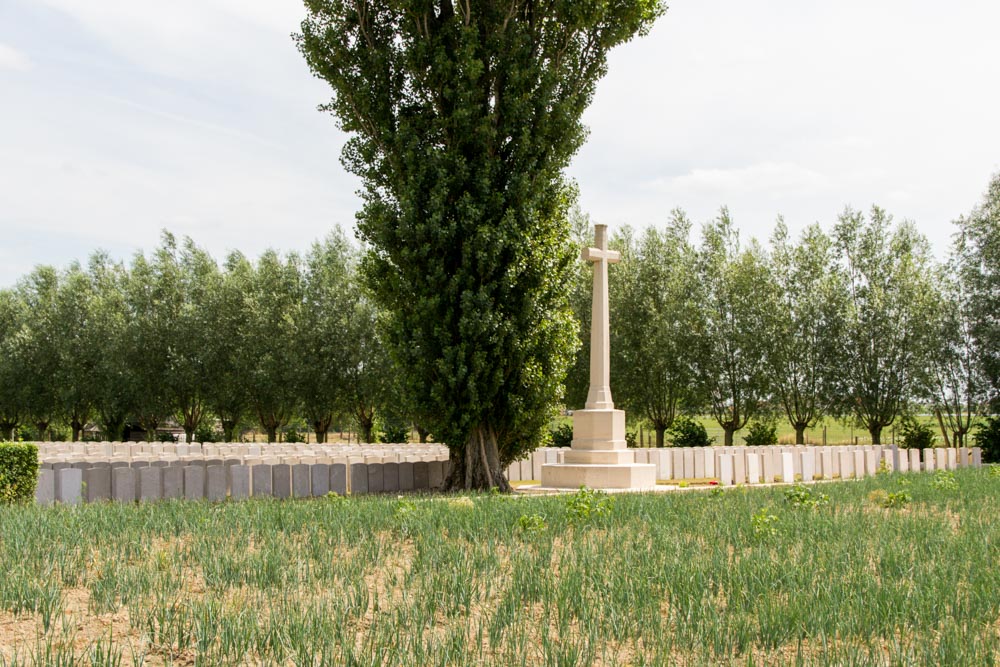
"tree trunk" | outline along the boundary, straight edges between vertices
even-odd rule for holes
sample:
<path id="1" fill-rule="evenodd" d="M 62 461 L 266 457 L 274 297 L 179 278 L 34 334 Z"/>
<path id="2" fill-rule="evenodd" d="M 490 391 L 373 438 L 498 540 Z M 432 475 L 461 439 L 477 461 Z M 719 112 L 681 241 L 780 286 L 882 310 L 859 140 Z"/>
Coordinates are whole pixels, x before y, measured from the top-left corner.
<path id="1" fill-rule="evenodd" d="M 322 444 L 327 442 L 327 436 L 332 420 L 332 415 L 313 419 L 312 424 L 313 430 L 315 434 L 317 443 Z"/>
<path id="2" fill-rule="evenodd" d="M 85 427 L 85 423 L 81 422 L 79 418 L 73 416 L 70 423 L 72 431 L 72 442 L 77 442 L 81 439 L 83 431 Z"/>
<path id="3" fill-rule="evenodd" d="M 277 425 L 264 425 L 267 435 L 268 443 L 277 443 Z"/>
<path id="4" fill-rule="evenodd" d="M 656 448 L 663 448 L 665 445 L 665 437 L 666 425 L 659 423 L 654 423 L 654 427 L 656 435 Z"/>
<path id="5" fill-rule="evenodd" d="M 945 446 L 949 448 L 952 446 L 948 431 L 945 425 L 942 414 L 940 409 L 935 409 L 935 415 L 937 419 L 939 426 L 945 442 Z"/>
<path id="6" fill-rule="evenodd" d="M 362 442 L 367 443 L 373 443 L 373 433 L 374 419 L 367 419 L 359 420 L 359 429 Z"/>
<path id="7" fill-rule="evenodd" d="M 733 446 L 734 434 L 736 429 L 730 426 L 724 426 L 724 446 L 729 447 Z"/>
<path id="8" fill-rule="evenodd" d="M 871 445 L 881 445 L 881 435 L 883 428 L 883 424 L 869 424 L 868 429 L 871 436 L 872 441 Z"/>
<path id="9" fill-rule="evenodd" d="M 225 442 L 235 442 L 235 431 L 237 424 L 237 420 L 233 419 L 227 419 L 224 418 L 220 419 L 223 431 L 223 438 Z"/>
<path id="10" fill-rule="evenodd" d="M 419 443 L 423 444 L 427 442 L 427 439 L 430 434 L 428 430 L 424 428 L 419 425 L 416 425 L 416 429 L 419 439 Z"/>
<path id="11" fill-rule="evenodd" d="M 472 431 L 463 449 L 450 448 L 451 470 L 444 486 L 444 491 L 471 490 L 489 490 L 495 488 L 505 493 L 512 490 L 501 466 L 496 436 L 492 429 L 485 427 L 478 427 Z"/>
<path id="12" fill-rule="evenodd" d="M 801 445 L 805 444 L 805 440 L 804 433 L 807 425 L 803 423 L 795 423 L 794 426 L 796 434 L 796 444 Z"/>
<path id="13" fill-rule="evenodd" d="M 17 426 L 16 422 L 4 421 L 0 423 L 0 440 L 12 441 L 14 430 Z"/>
<path id="14" fill-rule="evenodd" d="M 38 433 L 38 439 L 41 441 L 47 441 L 46 432 L 49 426 L 50 421 L 47 420 L 43 421 L 36 421 L 35 423 Z"/>

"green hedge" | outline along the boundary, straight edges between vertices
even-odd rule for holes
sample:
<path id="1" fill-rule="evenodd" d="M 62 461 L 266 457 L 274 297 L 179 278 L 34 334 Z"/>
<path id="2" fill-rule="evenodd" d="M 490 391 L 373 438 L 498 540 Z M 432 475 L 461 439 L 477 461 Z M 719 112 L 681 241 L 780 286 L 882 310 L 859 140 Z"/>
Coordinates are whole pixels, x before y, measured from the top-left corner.
<path id="1" fill-rule="evenodd" d="M 37 483 L 39 467 L 37 445 L 33 443 L 6 443 L 0 442 L 0 503 L 8 503 L 33 500 Z"/>

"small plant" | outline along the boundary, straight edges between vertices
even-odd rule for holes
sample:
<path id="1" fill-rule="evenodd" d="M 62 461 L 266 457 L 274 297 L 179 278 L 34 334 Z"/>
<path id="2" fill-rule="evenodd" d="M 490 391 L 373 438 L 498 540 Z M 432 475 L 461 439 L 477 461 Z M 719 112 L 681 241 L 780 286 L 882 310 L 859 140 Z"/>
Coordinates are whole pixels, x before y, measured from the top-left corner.
<path id="1" fill-rule="evenodd" d="M 867 499 L 870 504 L 880 507 L 884 507 L 888 498 L 888 492 L 883 489 L 875 489 L 868 494 Z"/>
<path id="2" fill-rule="evenodd" d="M 912 501 L 912 497 L 907 491 L 898 491 L 896 492 L 888 492 L 882 506 L 886 508 L 899 508 L 907 505 Z"/>
<path id="3" fill-rule="evenodd" d="M 533 514 L 529 515 L 521 515 L 518 520 L 518 528 L 522 533 L 531 534 L 539 533 L 543 531 L 547 528 L 547 524 L 542 516 L 538 514 Z"/>
<path id="4" fill-rule="evenodd" d="M 798 484 L 784 491 L 785 501 L 794 507 L 813 509 L 829 503 L 829 497 L 828 495 L 810 488 L 802 484 Z"/>
<path id="5" fill-rule="evenodd" d="M 293 427 L 291 427 L 284 432 L 283 438 L 284 442 L 289 443 L 299 443 L 304 442 L 303 436 L 299 433 L 297 429 Z"/>
<path id="6" fill-rule="evenodd" d="M 686 488 L 690 485 L 689 484 L 687 480 L 680 480 L 678 483 L 678 487 L 681 488 Z"/>
<path id="7" fill-rule="evenodd" d="M 715 440 L 709 437 L 705 428 L 701 423 L 688 416 L 682 416 L 675 419 L 672 426 L 667 432 L 670 440 L 675 447 L 701 447 L 710 446 Z"/>
<path id="8" fill-rule="evenodd" d="M 959 486 L 958 482 L 953 471 L 940 470 L 935 473 L 935 477 L 932 483 L 932 487 L 937 490 L 946 491 L 953 491 L 958 490 Z"/>
<path id="9" fill-rule="evenodd" d="M 634 448 L 638 447 L 638 438 L 635 430 L 626 430 L 626 444 L 628 448 Z"/>
<path id="10" fill-rule="evenodd" d="M 882 458 L 879 462 L 878 468 L 876 472 L 876 476 L 881 476 L 888 475 L 891 471 L 885 458 Z"/>
<path id="11" fill-rule="evenodd" d="M 723 496 L 724 492 L 721 486 L 714 486 L 710 491 L 709 496 L 715 498 L 719 498 Z"/>
<path id="12" fill-rule="evenodd" d="M 989 465 L 990 476 L 995 477 L 1000 477 L 1000 465 Z"/>
<path id="13" fill-rule="evenodd" d="M 770 513 L 769 508 L 764 507 L 759 510 L 751 516 L 751 527 L 755 538 L 760 539 L 777 535 L 777 528 L 778 516 Z"/>
<path id="14" fill-rule="evenodd" d="M 756 421 L 749 424 L 748 433 L 744 437 L 745 443 L 749 446 L 759 446 L 774 445 L 778 444 L 777 427 L 775 423 L 767 421 Z"/>
<path id="15" fill-rule="evenodd" d="M 567 500 L 567 512 L 571 523 L 582 523 L 594 519 L 606 517 L 610 515 L 614 505 L 614 499 L 602 492 L 582 487 Z"/>
<path id="16" fill-rule="evenodd" d="M 346 497 L 339 494 L 333 491 L 329 491 L 325 497 L 328 502 L 335 504 L 340 504 L 346 502 Z"/>
<path id="17" fill-rule="evenodd" d="M 932 428 L 915 420 L 911 417 L 903 421 L 901 427 L 901 446 L 905 448 L 913 448 L 922 449 L 934 447 L 936 436 Z"/>
<path id="18" fill-rule="evenodd" d="M 417 507 L 414 502 L 407 500 L 399 500 L 396 504 L 394 512 L 394 516 L 398 519 L 404 519 L 409 517 L 416 513 Z"/>

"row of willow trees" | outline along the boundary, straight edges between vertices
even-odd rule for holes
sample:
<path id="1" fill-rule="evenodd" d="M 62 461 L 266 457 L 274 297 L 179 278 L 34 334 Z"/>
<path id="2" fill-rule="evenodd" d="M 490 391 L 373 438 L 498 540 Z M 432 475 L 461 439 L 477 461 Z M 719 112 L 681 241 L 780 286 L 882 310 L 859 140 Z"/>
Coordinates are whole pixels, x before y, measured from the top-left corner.
<path id="1" fill-rule="evenodd" d="M 743 243 L 726 210 L 701 230 L 700 245 L 692 244 L 692 225 L 682 211 L 675 211 L 666 227 L 636 233 L 626 228 L 612 241 L 623 254 L 610 279 L 612 386 L 616 402 L 649 420 L 656 431 L 659 446 L 678 413 L 710 413 L 723 429 L 727 446 L 751 418 L 786 417 L 801 444 L 806 431 L 828 416 L 846 418 L 869 431 L 873 443 L 879 444 L 884 430 L 917 407 L 934 412 L 946 442 L 960 446 L 979 417 L 997 411 L 1000 378 L 1000 174 L 994 178 L 982 204 L 956 222 L 954 242 L 944 261 L 937 262 L 927 241 L 911 223 L 894 224 L 885 211 L 874 207 L 868 216 L 847 208 L 829 233 L 813 224 L 794 240 L 780 219 L 768 244 Z M 568 404 L 582 406 L 587 389 L 587 358 L 581 358 L 569 376 Z M 574 301 L 583 321 L 582 336 L 589 336 L 590 275 L 581 273 Z"/>
<path id="2" fill-rule="evenodd" d="M 181 243 L 165 232 L 160 245 L 151 255 L 136 254 L 129 265 L 95 253 L 85 268 L 75 264 L 62 271 L 46 266 L 38 267 L 12 290 L 0 291 L 0 439 L 27 428 L 44 438 L 54 426 L 68 428 L 76 441 L 88 424 L 96 424 L 107 439 L 120 439 L 127 426 L 138 427 L 152 440 L 168 418 L 176 419 L 191 440 L 198 429 L 219 423 L 226 441 L 239 439 L 238 426 L 255 421 L 273 443 L 292 418 L 304 419 L 322 443 L 336 420 L 352 417 L 362 437 L 371 442 L 376 419 L 405 423 L 395 372 L 379 333 L 379 315 L 357 280 L 358 250 L 337 230 L 302 256 L 268 251 L 254 263 L 240 253 L 229 254 L 222 266 L 188 238 Z"/>
<path id="3" fill-rule="evenodd" d="M 702 227 L 699 244 L 684 213 L 676 210 L 666 226 L 637 233 L 626 227 L 612 240 L 623 256 L 611 275 L 612 385 L 616 402 L 652 423 L 660 446 L 676 415 L 711 412 L 725 432 L 726 445 L 751 419 L 783 413 L 802 442 L 804 431 L 828 416 L 852 418 L 878 443 L 884 430 L 917 404 L 933 409 L 947 440 L 961 445 L 977 418 L 995 409 L 1000 389 L 1000 279 L 1000 176 L 996 177 L 983 203 L 957 222 L 954 245 L 944 262 L 936 262 L 927 242 L 910 223 L 896 224 L 878 207 L 867 216 L 847 209 L 828 233 L 815 224 L 793 240 L 780 220 L 768 245 L 742 241 L 727 212 Z M 39 267 L 10 290 L 0 291 L 0 438 L 27 426 L 43 438 L 54 425 L 65 426 L 76 440 L 88 423 L 97 424 L 108 439 L 120 438 L 127 423 L 139 426 L 151 439 L 168 418 L 175 418 L 189 436 L 218 420 L 226 440 L 239 438 L 238 426 L 252 420 L 274 441 L 293 418 L 306 421 L 322 443 L 334 423 L 349 417 L 368 442 L 378 422 L 400 430 L 418 422 L 399 378 L 409 370 L 395 365 L 381 335 L 380 315 L 358 280 L 358 250 L 337 230 L 303 256 L 266 251 L 255 263 L 235 252 L 221 266 L 188 238 L 179 244 L 169 233 L 151 255 L 137 254 L 127 266 L 98 252 L 85 267 Z M 582 407 L 587 392 L 591 290 L 590 266 L 581 263 L 571 299 L 580 323 L 580 348 L 566 381 L 566 406 Z M 590 241 L 586 218 L 575 216 L 578 242 Z"/>

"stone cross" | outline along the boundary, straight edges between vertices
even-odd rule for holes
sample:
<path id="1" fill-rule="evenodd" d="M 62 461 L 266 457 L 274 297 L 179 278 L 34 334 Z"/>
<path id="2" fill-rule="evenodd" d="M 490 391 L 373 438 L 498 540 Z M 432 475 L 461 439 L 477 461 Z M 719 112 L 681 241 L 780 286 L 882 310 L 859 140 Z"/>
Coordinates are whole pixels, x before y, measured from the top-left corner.
<path id="1" fill-rule="evenodd" d="M 607 243 L 607 225 L 597 224 L 595 228 L 595 247 L 583 248 L 582 253 L 583 260 L 593 263 L 593 290 L 590 361 L 590 385 L 585 407 L 589 410 L 610 410 L 614 408 L 610 387 L 610 362 L 608 264 L 620 262 L 620 253 L 608 250 Z"/>

